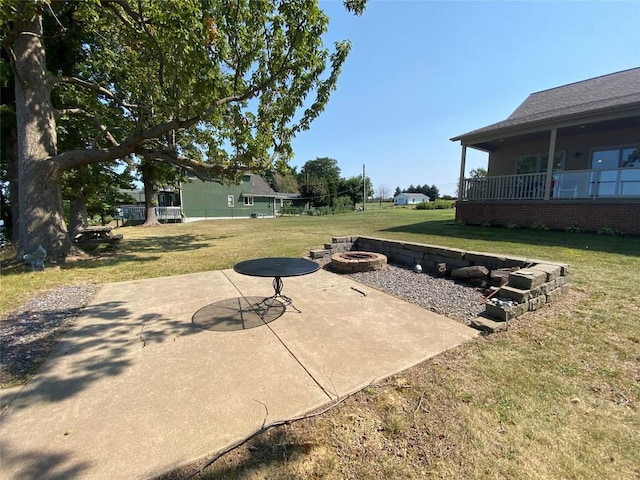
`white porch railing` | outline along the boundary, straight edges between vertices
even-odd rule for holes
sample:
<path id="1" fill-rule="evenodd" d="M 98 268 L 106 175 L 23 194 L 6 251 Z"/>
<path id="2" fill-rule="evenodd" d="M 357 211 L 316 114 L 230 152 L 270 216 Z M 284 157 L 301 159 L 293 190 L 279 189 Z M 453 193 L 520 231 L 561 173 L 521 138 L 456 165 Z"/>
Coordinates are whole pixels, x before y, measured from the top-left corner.
<path id="1" fill-rule="evenodd" d="M 125 205 L 121 207 L 122 211 L 122 218 L 127 220 L 144 221 L 146 217 L 146 207 L 142 206 L 129 206 Z M 167 207 L 157 206 L 155 209 L 158 220 L 182 220 L 182 212 L 181 207 Z"/>
<path id="2" fill-rule="evenodd" d="M 621 169 L 568 171 L 554 172 L 553 176 L 551 199 L 640 198 L 640 168 L 619 168 Z M 544 199 L 545 180 L 546 174 L 542 173 L 533 174 L 500 176 L 493 176 L 477 179 L 464 179 L 462 198 L 466 200 L 540 200 Z"/>
<path id="3" fill-rule="evenodd" d="M 545 173 L 538 173 L 534 174 L 501 176 L 494 176 L 475 179 L 464 179 L 462 199 L 473 200 L 535 200 L 544 198 L 545 178 Z"/>

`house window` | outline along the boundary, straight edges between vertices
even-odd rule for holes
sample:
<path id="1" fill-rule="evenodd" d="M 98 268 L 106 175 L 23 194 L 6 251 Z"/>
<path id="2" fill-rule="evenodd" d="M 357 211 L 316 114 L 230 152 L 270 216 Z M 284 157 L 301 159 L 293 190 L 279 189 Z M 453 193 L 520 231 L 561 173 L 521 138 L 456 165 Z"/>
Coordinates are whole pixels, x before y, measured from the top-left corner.
<path id="1" fill-rule="evenodd" d="M 547 171 L 548 161 L 548 153 L 543 154 L 537 154 L 520 156 L 516 157 L 516 174 L 524 174 L 543 173 Z M 565 156 L 565 151 L 555 152 L 554 159 L 553 171 L 560 171 L 564 170 Z"/>
<path id="2" fill-rule="evenodd" d="M 228 207 L 234 207 L 234 196 L 232 195 L 228 195 Z"/>
<path id="3" fill-rule="evenodd" d="M 640 168 L 640 146 L 635 147 L 625 148 L 621 149 L 622 153 L 621 164 L 622 167 Z"/>
<path id="4" fill-rule="evenodd" d="M 640 196 L 640 146 L 623 147 L 594 150 L 591 155 L 592 173 L 590 181 L 590 195 L 602 197 L 611 196 Z"/>
<path id="5" fill-rule="evenodd" d="M 640 146 L 636 147 L 631 147 L 615 148 L 595 150 L 592 153 L 592 169 L 597 170 L 624 168 L 640 168 Z"/>
<path id="6" fill-rule="evenodd" d="M 247 206 L 252 206 L 254 203 L 254 198 L 252 197 L 246 197 L 245 195 L 244 200 L 244 205 Z"/>

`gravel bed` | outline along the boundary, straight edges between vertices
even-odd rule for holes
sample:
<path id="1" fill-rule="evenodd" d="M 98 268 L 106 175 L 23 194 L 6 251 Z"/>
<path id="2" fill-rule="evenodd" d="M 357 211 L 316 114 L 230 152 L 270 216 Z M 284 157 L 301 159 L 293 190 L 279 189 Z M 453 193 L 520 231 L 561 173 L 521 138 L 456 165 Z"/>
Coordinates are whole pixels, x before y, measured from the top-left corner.
<path id="1" fill-rule="evenodd" d="M 97 283 L 66 286 L 40 294 L 29 301 L 19 310 L 0 318 L 0 387 L 6 387 L 23 381 L 43 362 L 62 335 L 68 330 L 83 307 L 88 303 L 99 287 Z"/>
<path id="2" fill-rule="evenodd" d="M 380 290 L 434 312 L 468 325 L 475 318 L 484 311 L 483 301 L 485 296 L 481 290 L 443 278 L 431 276 L 427 273 L 416 273 L 411 269 L 388 265 L 385 269 L 374 271 L 349 274 L 351 278 L 367 286 Z"/>

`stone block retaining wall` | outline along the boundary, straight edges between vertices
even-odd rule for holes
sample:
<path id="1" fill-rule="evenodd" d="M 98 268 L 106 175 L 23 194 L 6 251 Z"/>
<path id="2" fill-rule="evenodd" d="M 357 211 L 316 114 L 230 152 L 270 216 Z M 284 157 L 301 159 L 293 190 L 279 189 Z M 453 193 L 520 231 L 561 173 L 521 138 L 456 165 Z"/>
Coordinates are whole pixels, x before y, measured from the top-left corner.
<path id="1" fill-rule="evenodd" d="M 311 250 L 311 257 L 315 258 L 352 250 L 385 254 L 390 263 L 413 267 L 419 263 L 426 271 L 435 271 L 444 263 L 449 273 L 452 269 L 474 266 L 483 266 L 490 270 L 506 269 L 517 267 L 515 271 L 509 273 L 507 285 L 500 287 L 500 291 L 486 302 L 486 315 L 498 321 L 508 321 L 528 311 L 536 310 L 546 304 L 556 300 L 569 289 L 569 265 L 530 258 L 470 251 L 433 245 L 360 236 L 334 237 L 331 244 L 325 244 L 325 250 Z"/>

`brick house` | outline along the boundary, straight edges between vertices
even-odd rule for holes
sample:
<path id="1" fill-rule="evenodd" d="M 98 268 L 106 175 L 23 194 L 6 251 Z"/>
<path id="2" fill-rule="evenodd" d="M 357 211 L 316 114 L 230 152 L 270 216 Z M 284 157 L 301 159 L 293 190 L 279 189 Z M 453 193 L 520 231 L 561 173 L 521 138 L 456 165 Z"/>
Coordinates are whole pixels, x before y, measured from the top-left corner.
<path id="1" fill-rule="evenodd" d="M 455 218 L 469 224 L 483 224 L 532 226 L 541 225 L 556 229 L 576 226 L 585 231 L 597 231 L 605 227 L 630 234 L 640 234 L 640 68 L 635 68 L 531 94 L 506 120 L 454 137 L 451 141 L 460 141 L 462 147 L 461 172 Z M 464 179 L 467 147 L 489 152 L 487 178 Z"/>

